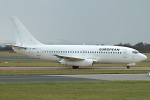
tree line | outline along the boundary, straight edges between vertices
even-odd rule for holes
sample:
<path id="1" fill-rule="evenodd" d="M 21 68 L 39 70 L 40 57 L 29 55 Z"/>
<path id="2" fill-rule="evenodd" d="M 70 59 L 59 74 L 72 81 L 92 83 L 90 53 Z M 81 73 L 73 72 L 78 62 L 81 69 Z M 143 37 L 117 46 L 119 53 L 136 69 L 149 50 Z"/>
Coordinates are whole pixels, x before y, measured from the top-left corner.
<path id="1" fill-rule="evenodd" d="M 122 43 L 115 45 L 117 46 L 121 46 L 133 48 L 137 50 L 142 53 L 150 53 L 150 44 L 145 43 L 141 42 L 139 43 L 138 43 L 134 45 L 132 45 L 129 43 L 122 44 Z"/>
<path id="2" fill-rule="evenodd" d="M 6 51 L 13 52 L 13 49 L 11 47 L 5 46 L 0 46 L 0 51 Z"/>
<path id="3" fill-rule="evenodd" d="M 137 50 L 142 53 L 150 53 L 150 44 L 145 43 L 141 42 L 134 45 L 129 44 L 131 43 L 124 43 L 126 44 L 121 43 L 114 45 L 117 46 L 121 46 L 133 48 Z M 13 52 L 13 49 L 10 47 L 6 46 L 2 47 L 4 46 L 0 46 L 0 51 L 6 51 Z"/>

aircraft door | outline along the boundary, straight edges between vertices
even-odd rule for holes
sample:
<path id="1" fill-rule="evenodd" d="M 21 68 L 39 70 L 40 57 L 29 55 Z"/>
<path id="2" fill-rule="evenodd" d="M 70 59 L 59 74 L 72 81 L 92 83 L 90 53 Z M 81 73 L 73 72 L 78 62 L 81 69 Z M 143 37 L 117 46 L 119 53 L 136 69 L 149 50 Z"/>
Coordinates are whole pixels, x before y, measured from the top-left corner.
<path id="1" fill-rule="evenodd" d="M 41 49 L 37 49 L 37 55 L 38 59 L 40 59 L 41 53 Z"/>
<path id="2" fill-rule="evenodd" d="M 127 58 L 127 49 L 124 49 L 123 52 L 123 58 Z"/>

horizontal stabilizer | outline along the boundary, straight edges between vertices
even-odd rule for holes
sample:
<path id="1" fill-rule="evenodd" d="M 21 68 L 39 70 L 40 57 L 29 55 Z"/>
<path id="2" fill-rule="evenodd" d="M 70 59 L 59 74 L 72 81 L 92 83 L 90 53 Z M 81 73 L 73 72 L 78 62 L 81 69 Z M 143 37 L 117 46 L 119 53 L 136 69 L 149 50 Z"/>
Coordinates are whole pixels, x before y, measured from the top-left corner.
<path id="1" fill-rule="evenodd" d="M 9 47 L 14 47 L 23 49 L 27 49 L 27 47 L 14 45 L 5 45 Z"/>

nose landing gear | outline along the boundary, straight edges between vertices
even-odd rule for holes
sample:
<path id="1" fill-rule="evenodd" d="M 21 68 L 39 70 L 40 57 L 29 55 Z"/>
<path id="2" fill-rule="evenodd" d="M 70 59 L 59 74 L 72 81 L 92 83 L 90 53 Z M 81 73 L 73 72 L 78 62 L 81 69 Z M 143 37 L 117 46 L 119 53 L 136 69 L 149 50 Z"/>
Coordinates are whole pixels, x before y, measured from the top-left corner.
<path id="1" fill-rule="evenodd" d="M 130 69 L 130 66 L 127 66 L 127 69 Z"/>
<path id="2" fill-rule="evenodd" d="M 129 63 L 131 64 L 127 64 L 127 69 L 130 69 L 130 65 L 131 66 L 135 65 L 135 63 Z"/>

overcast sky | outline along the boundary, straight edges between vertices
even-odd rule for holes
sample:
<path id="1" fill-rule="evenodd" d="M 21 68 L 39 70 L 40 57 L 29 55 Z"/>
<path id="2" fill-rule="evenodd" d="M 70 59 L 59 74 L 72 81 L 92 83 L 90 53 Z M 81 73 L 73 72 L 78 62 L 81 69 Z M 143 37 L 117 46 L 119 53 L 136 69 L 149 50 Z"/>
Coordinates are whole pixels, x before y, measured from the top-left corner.
<path id="1" fill-rule="evenodd" d="M 0 0 L 0 43 L 7 42 L 13 42 L 14 39 L 11 26 L 9 16 L 17 16 L 20 20 L 28 29 L 34 37 L 38 40 L 43 43 L 56 44 L 101 44 L 112 45 L 120 43 L 128 43 L 135 44 L 139 42 L 150 43 L 150 0 Z"/>

